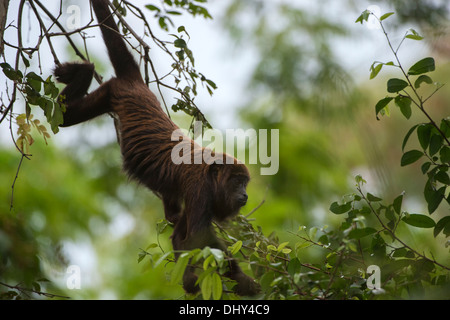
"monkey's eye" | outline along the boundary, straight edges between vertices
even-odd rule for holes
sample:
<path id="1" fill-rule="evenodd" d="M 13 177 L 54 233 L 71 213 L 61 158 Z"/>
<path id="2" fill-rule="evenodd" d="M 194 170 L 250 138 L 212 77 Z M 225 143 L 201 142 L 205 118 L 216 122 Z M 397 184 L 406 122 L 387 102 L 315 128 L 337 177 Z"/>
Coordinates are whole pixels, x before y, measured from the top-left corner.
<path id="1" fill-rule="evenodd" d="M 237 189 L 238 188 L 242 187 L 240 186 L 245 186 L 245 181 L 246 183 L 245 179 L 241 178 L 236 178 L 232 179 L 232 186 Z"/>

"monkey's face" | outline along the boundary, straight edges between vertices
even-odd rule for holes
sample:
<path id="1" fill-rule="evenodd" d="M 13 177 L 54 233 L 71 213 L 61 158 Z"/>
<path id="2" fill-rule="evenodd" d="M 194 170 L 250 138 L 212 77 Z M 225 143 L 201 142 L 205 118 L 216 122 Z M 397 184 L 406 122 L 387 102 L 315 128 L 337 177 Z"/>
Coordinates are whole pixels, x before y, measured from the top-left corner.
<path id="1" fill-rule="evenodd" d="M 241 207 L 242 207 L 247 203 L 248 197 L 246 190 L 246 188 L 250 178 L 247 168 L 242 164 L 235 164 L 231 165 L 216 165 L 214 177 L 216 187 L 213 194 L 214 210 L 214 218 L 219 221 L 232 217 L 238 214 Z"/>
<path id="2" fill-rule="evenodd" d="M 230 190 L 229 192 L 230 196 L 229 197 L 230 203 L 232 203 L 234 208 L 238 209 L 245 205 L 247 202 L 248 196 L 246 192 L 246 188 L 248 183 L 248 179 L 246 176 L 238 175 L 236 176 L 231 176 L 228 183 L 229 185 Z"/>

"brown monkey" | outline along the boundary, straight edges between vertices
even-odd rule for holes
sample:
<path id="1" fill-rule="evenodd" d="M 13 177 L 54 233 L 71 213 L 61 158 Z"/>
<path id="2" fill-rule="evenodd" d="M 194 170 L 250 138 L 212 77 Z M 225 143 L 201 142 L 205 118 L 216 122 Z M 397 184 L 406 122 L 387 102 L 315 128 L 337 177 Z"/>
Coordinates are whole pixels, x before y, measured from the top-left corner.
<path id="1" fill-rule="evenodd" d="M 67 84 L 60 96 L 65 101 L 67 108 L 62 126 L 71 126 L 108 112 L 115 112 L 120 120 L 121 146 L 125 170 L 130 176 L 146 186 L 162 199 L 164 207 L 166 219 L 175 224 L 172 239 L 173 247 L 178 257 L 180 251 L 209 246 L 226 250 L 225 245 L 216 237 L 212 225 L 213 220 L 220 221 L 236 215 L 247 200 L 246 187 L 250 177 L 245 165 L 226 154 L 210 153 L 214 158 L 223 160 L 215 163 L 185 164 L 175 164 L 171 158 L 172 149 L 179 143 L 189 143 L 192 156 L 203 149 L 185 136 L 182 141 L 172 141 L 171 136 L 178 128 L 163 111 L 156 97 L 143 82 L 138 65 L 128 50 L 120 34 L 109 9 L 107 0 L 92 0 L 93 8 L 101 28 L 102 33 L 116 76 L 103 84 L 92 93 L 86 94 L 93 76 L 94 66 L 88 63 L 67 63 L 55 68 L 54 74 L 59 81 Z M 242 295 L 252 295 L 258 292 L 258 285 L 240 269 L 236 261 L 232 260 L 229 265 L 230 269 L 228 276 L 238 282 L 235 291 Z M 197 277 L 189 266 L 183 276 L 184 288 L 189 293 L 197 292 L 199 287 L 195 284 Z"/>

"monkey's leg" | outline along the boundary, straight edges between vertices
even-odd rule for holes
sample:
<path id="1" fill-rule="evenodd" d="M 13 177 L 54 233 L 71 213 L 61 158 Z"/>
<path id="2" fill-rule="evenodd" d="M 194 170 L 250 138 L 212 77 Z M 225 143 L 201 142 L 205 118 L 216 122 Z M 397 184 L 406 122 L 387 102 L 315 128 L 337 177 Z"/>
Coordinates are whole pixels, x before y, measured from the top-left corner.
<path id="1" fill-rule="evenodd" d="M 186 215 L 182 214 L 178 222 L 176 223 L 172 237 L 173 248 L 175 253 L 175 259 L 178 260 L 178 258 L 182 252 L 181 251 L 194 249 L 185 243 L 186 234 L 187 230 L 187 222 Z M 183 277 L 183 286 L 184 290 L 188 293 L 194 294 L 200 290 L 199 286 L 196 283 L 198 277 L 194 272 L 194 268 L 188 265 L 185 270 Z"/>
<path id="2" fill-rule="evenodd" d="M 195 232 L 187 234 L 186 238 L 180 241 L 180 239 L 176 237 L 176 231 L 180 232 L 179 235 L 188 233 L 188 231 L 184 230 L 185 233 L 181 233 L 180 229 L 174 229 L 173 246 L 179 250 L 191 250 L 197 248 L 203 248 L 206 246 L 219 249 L 227 253 L 227 249 L 223 242 L 216 237 L 213 225 L 199 229 L 196 229 Z M 239 266 L 236 260 L 232 259 L 229 263 L 229 270 L 226 275 L 226 276 L 238 282 L 234 289 L 235 292 L 240 295 L 247 295 L 249 296 L 257 294 L 260 290 L 259 285 L 250 277 L 245 274 Z M 197 275 L 194 274 L 194 268 L 188 266 L 183 277 L 183 286 L 187 293 L 196 293 L 200 288 L 195 283 L 197 279 Z M 180 220 L 176 227 L 180 227 L 184 225 L 186 218 Z"/>
<path id="3" fill-rule="evenodd" d="M 238 295 L 251 296 L 257 294 L 260 290 L 259 286 L 252 278 L 245 274 L 239 266 L 236 260 L 232 259 L 229 264 L 230 271 L 226 275 L 237 282 L 237 285 L 233 289 Z"/>
<path id="4" fill-rule="evenodd" d="M 257 294 L 260 290 L 259 286 L 252 278 L 245 274 L 239 266 L 237 261 L 235 259 L 231 259 L 228 264 L 229 271 L 224 275 L 236 281 L 237 285 L 233 288 L 235 292 L 239 295 L 244 296 L 251 296 Z M 197 233 L 201 236 L 196 236 L 190 241 L 194 240 L 193 242 L 199 247 L 203 247 L 208 246 L 222 250 L 223 252 L 227 252 L 227 248 L 221 240 L 217 238 L 213 226 Z"/>

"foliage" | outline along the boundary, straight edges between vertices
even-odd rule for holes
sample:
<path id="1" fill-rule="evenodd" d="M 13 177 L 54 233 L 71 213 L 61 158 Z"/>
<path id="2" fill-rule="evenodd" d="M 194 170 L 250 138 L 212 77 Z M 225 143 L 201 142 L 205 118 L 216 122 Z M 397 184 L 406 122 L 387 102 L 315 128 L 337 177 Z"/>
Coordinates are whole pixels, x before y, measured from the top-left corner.
<path id="1" fill-rule="evenodd" d="M 402 144 L 402 151 L 404 151 L 408 141 L 415 131 L 422 150 L 415 149 L 404 152 L 401 161 L 401 166 L 410 165 L 423 158 L 427 158 L 421 167 L 422 173 L 428 177 L 424 189 L 424 197 L 428 204 L 428 213 L 433 214 L 444 199 L 450 204 L 450 196 L 446 190 L 450 185 L 450 179 L 448 173 L 450 166 L 450 116 L 439 121 L 433 120 L 424 105 L 443 85 L 434 81 L 426 74 L 435 70 L 435 60 L 431 57 L 426 57 L 415 63 L 406 71 L 399 59 L 398 52 L 405 39 L 410 39 L 418 41 L 424 39 L 414 29 L 410 29 L 401 40 L 395 50 L 382 22 L 394 13 L 386 13 L 379 18 L 366 10 L 355 22 L 361 22 L 366 21 L 371 14 L 377 18 L 385 35 L 390 48 L 395 56 L 395 62 L 374 62 L 371 67 L 370 79 L 375 78 L 384 65 L 398 68 L 404 79 L 392 78 L 387 81 L 387 91 L 396 95 L 383 98 L 375 105 L 375 112 L 378 120 L 378 115 L 390 115 L 389 105 L 392 100 L 406 119 L 410 119 L 412 112 L 411 105 L 415 106 L 425 116 L 428 121 L 414 125 L 407 133 Z M 450 229 L 450 219 L 448 215 L 437 222 L 434 232 L 435 236 L 445 229 Z M 426 96 L 419 92 L 422 85 L 430 85 L 435 88 Z"/>
<path id="2" fill-rule="evenodd" d="M 0 219 L 0 298 L 15 299 L 46 297 L 65 297 L 65 295 L 49 294 L 47 290 L 61 292 L 56 283 L 46 281 L 45 270 L 49 265 L 56 270 L 67 267 L 66 255 L 61 251 L 62 243 L 85 237 L 87 233 L 96 233 L 104 229 L 120 208 L 132 208 L 137 217 L 143 202 L 123 198 L 123 194 L 134 194 L 134 187 L 122 185 L 123 177 L 119 169 L 119 157 L 116 144 L 112 157 L 111 148 L 97 149 L 98 153 L 77 155 L 73 158 L 65 157 L 65 152 L 57 151 L 49 140 L 51 136 L 45 125 L 49 125 L 54 134 L 58 133 L 65 107 L 56 100 L 59 91 L 52 76 L 44 76 L 43 68 L 51 69 L 52 65 L 45 65 L 41 57 L 50 55 L 55 64 L 60 64 L 60 58 L 54 44 L 56 37 L 66 39 L 69 47 L 81 60 L 89 60 L 89 38 L 85 32 L 97 24 L 92 16 L 88 23 L 74 30 L 68 30 L 64 21 L 62 2 L 58 4 L 60 15 L 54 16 L 49 8 L 54 4 L 45 4 L 38 0 L 17 2 L 17 12 L 10 11 L 15 17 L 6 28 L 9 33 L 2 41 L 7 50 L 1 53 L 4 61 L 0 65 L 5 82 L 0 99 L 0 125 L 9 126 L 13 143 L 21 154 L 19 166 L 8 151 L 2 152 L 0 156 L 2 185 L 13 179 L 11 188 L 1 188 Z M 137 44 L 135 48 L 143 61 L 146 83 L 150 86 L 156 84 L 156 89 L 168 88 L 178 97 L 172 107 L 173 112 L 182 111 L 209 127 L 208 122 L 194 101 L 200 84 L 212 95 L 217 85 L 195 69 L 194 53 L 188 48 L 190 36 L 185 26 L 176 27 L 172 18 L 184 12 L 190 15 L 211 18 L 206 8 L 201 5 L 206 1 L 165 0 L 160 8 L 147 7 L 149 12 L 156 11 L 160 23 L 155 27 L 163 30 L 164 38 L 157 37 L 142 11 L 129 1 L 113 1 L 122 31 L 128 40 L 132 37 Z M 154 43 L 152 49 L 161 50 L 173 61 L 170 71 L 159 77 L 149 54 L 149 47 L 123 19 L 128 12 L 139 18 L 145 30 L 145 37 Z M 22 39 L 26 24 L 22 18 L 27 7 L 29 11 L 29 23 L 37 23 L 38 37 L 33 39 L 30 46 Z M 36 134 L 41 135 L 48 148 L 44 152 L 35 141 Z M 34 170 L 23 165 L 29 159 L 33 144 Z M 84 42 L 85 53 L 79 48 L 74 39 L 76 35 Z M 146 280 L 129 279 L 130 283 L 137 282 L 145 283 L 155 278 L 147 276 Z M 81 173 L 77 170 L 81 167 L 90 167 L 94 172 Z M 158 285 L 153 285 L 153 295 L 158 295 Z M 95 72 L 94 76 L 98 83 L 102 82 L 100 75 Z M 86 2 L 85 13 L 93 15 Z M 153 207 L 155 199 L 150 200 L 146 207 Z M 169 115 L 168 107 L 163 97 L 163 102 Z M 150 71 L 155 80 L 150 82 Z M 93 162 L 78 159 L 90 158 Z M 88 194 L 97 196 L 85 199 Z M 136 293 L 130 290 L 127 297 Z M 135 198 L 147 198 L 143 194 Z M 92 229 L 92 222 L 98 227 Z M 72 217 L 68 224 L 67 216 Z M 168 80 L 173 79 L 173 86 Z"/>
<path id="3" fill-rule="evenodd" d="M 25 107 L 26 113 L 16 115 L 15 119 L 18 126 L 17 133 L 19 136 L 15 143 L 21 153 L 28 153 L 30 145 L 35 141 L 30 134 L 30 129 L 31 125 L 38 129 L 38 132 L 42 134 L 45 140 L 50 137 L 45 126 L 42 125 L 38 119 L 32 120 L 33 116 L 31 112 L 31 106 L 39 106 L 43 111 L 47 121 L 51 126 L 53 133 L 59 132 L 59 125 L 63 123 L 63 114 L 65 107 L 56 101 L 59 91 L 52 80 L 50 76 L 45 80 L 34 72 L 29 72 L 24 76 L 22 72 L 13 68 L 7 63 L 1 63 L 0 67 L 2 67 L 3 72 L 8 79 L 14 82 L 14 86 L 24 97 L 26 102 Z M 28 61 L 23 57 L 26 66 L 30 65 Z M 6 111 L 1 120 L 7 115 Z M 44 94 L 40 94 L 43 89 Z"/>
<path id="4" fill-rule="evenodd" d="M 152 266 L 156 267 L 165 261 L 173 265 L 168 268 L 172 284 L 179 282 L 188 263 L 196 265 L 199 272 L 198 282 L 201 292 L 196 296 L 189 296 L 185 298 L 218 299 L 237 299 L 232 290 L 234 282 L 224 276 L 226 270 L 224 261 L 232 257 L 239 260 L 246 271 L 256 278 L 261 287 L 260 299 L 361 299 L 438 298 L 450 290 L 449 267 L 435 260 L 433 254 L 423 254 L 412 248 L 397 235 L 397 230 L 407 225 L 417 228 L 432 228 L 436 225 L 434 220 L 425 215 L 408 213 L 402 210 L 403 195 L 399 195 L 392 204 L 384 205 L 379 197 L 363 192 L 364 179 L 359 176 L 355 178 L 357 193 L 345 196 L 342 205 L 334 201 L 329 210 L 337 215 L 346 215 L 341 224 L 336 230 L 329 230 L 328 226 L 307 228 L 302 225 L 294 235 L 294 242 L 281 242 L 274 233 L 267 237 L 263 233 L 260 227 L 255 228 L 245 216 L 239 216 L 226 227 L 218 226 L 218 231 L 224 241 L 229 244 L 228 255 L 217 249 L 208 248 L 198 249 L 183 253 L 174 265 L 173 252 L 159 252 L 161 248 L 157 243 L 150 244 L 147 249 L 140 252 L 138 262 L 150 258 Z M 379 287 L 370 284 L 370 266 L 379 266 L 381 273 Z M 305 252 L 317 248 L 323 258 L 314 263 L 305 261 L 303 257 Z M 163 227 L 160 231 L 165 231 L 167 224 L 161 220 Z M 448 236 L 450 231 L 448 227 L 444 232 Z"/>
<path id="5" fill-rule="evenodd" d="M 228 254 L 212 248 L 198 249 L 182 253 L 176 263 L 171 252 L 159 253 L 160 247 L 156 242 L 140 253 L 139 262 L 147 258 L 157 267 L 164 259 L 174 265 L 169 272 L 172 284 L 179 282 L 188 263 L 196 266 L 199 272 L 198 283 L 201 290 L 197 296 L 190 296 L 186 298 L 219 299 L 238 298 L 232 293 L 233 281 L 224 277 L 224 261 L 232 258 L 239 259 L 245 270 L 257 280 L 261 287 L 260 299 L 358 299 L 441 298 L 450 292 L 450 266 L 435 259 L 435 253 L 417 251 L 399 235 L 399 230 L 407 228 L 433 229 L 435 238 L 442 232 L 446 237 L 450 236 L 450 216 L 445 216 L 437 222 L 427 215 L 407 212 L 403 208 L 404 194 L 396 196 L 392 203 L 386 205 L 381 197 L 363 191 L 365 181 L 359 174 L 355 179 L 356 192 L 343 197 L 343 202 L 333 202 L 328 210 L 344 218 L 337 230 L 329 230 L 328 226 L 307 228 L 302 226 L 293 234 L 295 241 L 282 243 L 273 232 L 268 238 L 263 233 L 261 227 L 255 228 L 245 216 L 239 216 L 225 228 L 218 225 L 217 230 L 225 243 L 229 244 Z M 443 119 L 439 127 L 429 115 L 423 105 L 443 86 L 424 74 L 435 70 L 434 58 L 424 58 L 412 65 L 406 73 L 397 55 L 400 46 L 405 39 L 422 40 L 421 36 L 412 28 L 402 39 L 399 46 L 394 50 L 382 22 L 394 13 L 387 13 L 378 19 L 397 62 L 376 62 L 372 64 L 370 78 L 374 79 L 384 66 L 398 67 L 405 79 L 394 78 L 387 80 L 387 91 L 396 95 L 381 99 L 376 105 L 376 117 L 389 114 L 389 104 L 392 100 L 407 120 L 411 117 L 411 105 L 415 105 L 427 118 L 430 122 L 412 126 L 401 145 L 403 150 L 412 133 L 417 130 L 417 136 L 423 151 L 413 150 L 403 153 L 400 166 L 410 165 L 424 156 L 429 159 L 422 167 L 422 172 L 427 175 L 424 197 L 428 204 L 429 215 L 433 213 L 445 197 L 450 180 L 447 173 L 449 165 L 449 119 Z M 304 252 L 314 248 L 321 252 L 322 259 L 317 263 L 306 262 L 303 257 Z M 417 92 L 423 83 L 436 86 L 434 91 L 425 98 Z M 371 12 L 365 11 L 355 22 L 367 21 Z M 379 281 L 372 282 L 372 277 L 379 276 Z M 446 202 L 450 202 L 447 195 Z"/>
<path id="6" fill-rule="evenodd" d="M 429 56 L 404 69 L 396 54 L 404 41 L 423 39 L 417 31 L 410 29 L 394 52 L 395 61 L 372 63 L 369 77 L 376 78 L 382 69 L 393 68 L 401 74 L 386 81 L 388 95 L 375 104 L 375 117 L 389 116 L 393 104 L 407 120 L 417 113 L 425 115 L 427 122 L 413 125 L 403 140 L 400 166 L 410 166 L 425 158 L 420 170 L 425 176 L 424 196 L 430 215 L 407 210 L 407 194 L 382 196 L 365 191 L 366 182 L 360 175 L 355 178 L 355 191 L 326 207 L 326 224 L 338 221 L 336 226 L 313 226 L 324 222 L 311 219 L 320 201 L 346 192 L 347 176 L 340 163 L 343 155 L 353 159 L 354 154 L 342 145 L 349 137 L 334 139 L 324 133 L 332 116 L 351 117 L 346 107 L 353 105 L 340 94 L 349 92 L 346 72 L 332 60 L 329 39 L 345 32 L 325 18 L 319 21 L 302 11 L 282 5 L 280 11 L 287 28 L 272 29 L 269 21 L 261 19 L 248 40 L 257 42 L 262 58 L 257 63 L 253 79 L 255 94 L 262 106 L 244 114 L 258 128 L 282 127 L 284 135 L 280 149 L 280 174 L 270 178 L 273 185 L 252 217 L 240 215 L 226 225 L 215 225 L 216 231 L 228 247 L 228 253 L 209 247 L 181 253 L 177 262 L 169 247 L 171 226 L 165 220 L 155 221 L 162 209 L 158 200 L 125 181 L 118 170 L 120 159 L 116 145 L 77 153 L 54 148 L 50 140 L 47 148 L 33 145 L 36 161 L 22 169 L 16 185 L 17 204 L 12 208 L 9 190 L 0 188 L 0 298 L 9 299 L 33 298 L 103 298 L 102 293 L 114 291 L 114 298 L 240 299 L 233 292 L 234 281 L 225 276 L 228 259 L 237 259 L 245 272 L 254 277 L 261 287 L 260 299 L 376 299 L 447 298 L 450 291 L 448 247 L 438 243 L 450 235 L 450 221 L 447 208 L 438 210 L 448 204 L 449 119 L 433 120 L 425 107 L 442 85 L 435 83 L 430 74 L 436 67 L 434 59 Z M 200 82 L 210 94 L 216 85 L 194 69 L 195 61 L 189 46 L 190 35 L 183 26 L 175 27 L 174 19 L 180 12 L 211 18 L 201 1 L 166 0 L 146 7 L 154 16 L 163 33 L 174 29 L 170 42 L 156 38 L 143 14 L 128 1 L 114 1 L 120 15 L 131 13 L 142 19 L 147 36 L 172 59 L 170 71 L 163 76 L 157 76 L 145 45 L 125 22 L 120 20 L 123 32 L 137 41 L 148 85 L 171 89 L 179 96 L 171 110 L 182 110 L 195 118 L 203 116 L 193 103 Z M 48 133 L 34 114 L 34 107 L 39 105 L 52 128 L 57 128 L 60 106 L 54 103 L 57 92 L 52 80 L 29 71 L 24 56 L 31 56 L 36 49 L 19 47 L 15 65 L 2 63 L 3 73 L 25 99 L 25 112 L 13 114 L 14 95 L 8 96 L 10 103 L 2 107 L 2 120 L 8 118 L 18 126 L 16 145 L 27 156 L 35 133 L 48 139 Z M 88 240 L 95 248 L 102 273 L 100 282 L 82 291 L 68 291 L 63 284 L 49 282 L 45 266 L 64 268 L 67 263 L 60 247 L 62 241 Z M 184 296 L 180 285 L 183 272 L 188 264 L 196 265 L 201 292 L 194 296 Z M 111 223 L 120 212 L 131 213 L 137 223 L 131 233 L 119 237 L 111 231 Z M 0 171 L 2 181 L 9 179 L 17 166 L 14 156 L 2 151 Z M 249 205 L 261 198 L 267 181 L 255 176 L 249 188 Z M 287 216 L 295 212 L 295 231 L 282 233 L 274 229 L 287 229 Z M 261 1 L 236 2 L 228 14 L 244 13 L 242 6 Z M 299 32 L 305 33 L 313 48 L 297 43 Z M 67 32 L 62 28 L 62 33 L 42 32 L 42 38 L 64 36 Z M 240 17 L 227 20 L 238 33 Z M 357 21 L 363 23 L 372 14 L 365 11 Z M 407 149 L 415 135 L 419 148 Z M 137 251 L 143 242 L 150 243 L 144 250 Z M 149 80 L 150 69 L 156 79 L 154 83 Z M 330 130 L 333 136 L 340 136 L 333 126 Z M 389 17 L 390 13 L 380 17 L 380 24 Z M 173 78 L 174 86 L 162 81 Z M 380 287 L 374 280 L 380 274 Z M 48 17 L 57 25 L 58 18 Z M 89 24 L 79 30 L 88 30 Z M 428 242 L 421 246 L 424 237 Z"/>
<path id="7" fill-rule="evenodd" d="M 155 36 L 150 25 L 142 11 L 130 2 L 126 1 L 114 1 L 117 15 L 125 37 L 133 36 L 138 43 L 137 50 L 144 62 L 145 79 L 148 86 L 155 81 L 160 93 L 162 87 L 172 89 L 179 97 L 171 107 L 174 112 L 181 111 L 191 116 L 193 122 L 197 120 L 202 122 L 205 127 L 211 127 L 207 120 L 194 101 L 198 93 L 198 81 L 205 87 L 211 96 L 217 87 L 215 83 L 204 75 L 196 70 L 193 52 L 188 47 L 189 34 L 184 26 L 176 27 L 171 17 L 181 15 L 183 11 L 193 16 L 201 15 L 205 18 L 211 18 L 206 8 L 198 4 L 206 0 L 180 1 L 167 0 L 162 3 L 162 8 L 151 5 L 145 6 L 149 11 L 154 12 L 160 27 L 166 35 L 176 39 L 172 41 L 162 40 Z M 30 6 L 35 18 L 39 21 L 40 35 L 34 47 L 24 47 L 22 37 L 22 17 L 25 0 L 19 4 L 18 20 L 15 26 L 17 30 L 16 44 L 5 42 L 6 46 L 15 51 L 15 57 L 14 64 L 6 62 L 0 64 L 3 73 L 9 82 L 5 85 L 13 92 L 2 97 L 2 104 L 0 116 L 0 124 L 6 119 L 15 120 L 19 127 L 17 141 L 12 133 L 11 138 L 21 153 L 25 156 L 34 140 L 27 127 L 35 125 L 46 140 L 51 137 L 47 132 L 42 120 L 36 119 L 37 111 L 33 108 L 37 106 L 43 110 L 46 122 L 50 125 L 52 131 L 55 135 L 59 130 L 59 125 L 63 124 L 63 113 L 66 107 L 57 101 L 59 91 L 51 75 L 45 78 L 35 72 L 28 70 L 37 62 L 41 66 L 42 39 L 46 38 L 55 63 L 59 66 L 60 62 L 51 40 L 55 37 L 66 37 L 75 54 L 83 60 L 88 61 L 88 53 L 83 54 L 69 36 L 73 33 L 66 30 L 61 20 L 61 16 L 54 17 L 46 6 L 39 1 L 30 2 Z M 158 76 L 149 53 L 150 48 L 123 19 L 128 11 L 139 18 L 144 26 L 146 36 L 153 41 L 154 45 L 172 59 L 171 70 L 161 77 Z M 24 98 L 25 113 L 14 113 L 14 106 L 18 95 Z M 85 30 L 90 29 L 96 20 L 92 17 L 88 24 L 77 29 L 77 33 L 86 41 Z M 43 23 L 42 15 L 53 23 L 48 27 Z M 172 78 L 174 85 L 167 84 L 165 78 Z M 101 84 L 101 77 L 95 72 L 96 81 Z M 150 82 L 149 69 L 153 74 L 155 80 Z M 171 33 L 171 28 L 176 28 L 178 34 Z M 62 32 L 52 32 L 57 26 Z M 168 106 L 163 98 L 163 102 L 168 113 Z M 6 61 L 13 61 L 13 58 L 6 57 Z M 44 12 L 39 12 L 36 5 Z"/>

